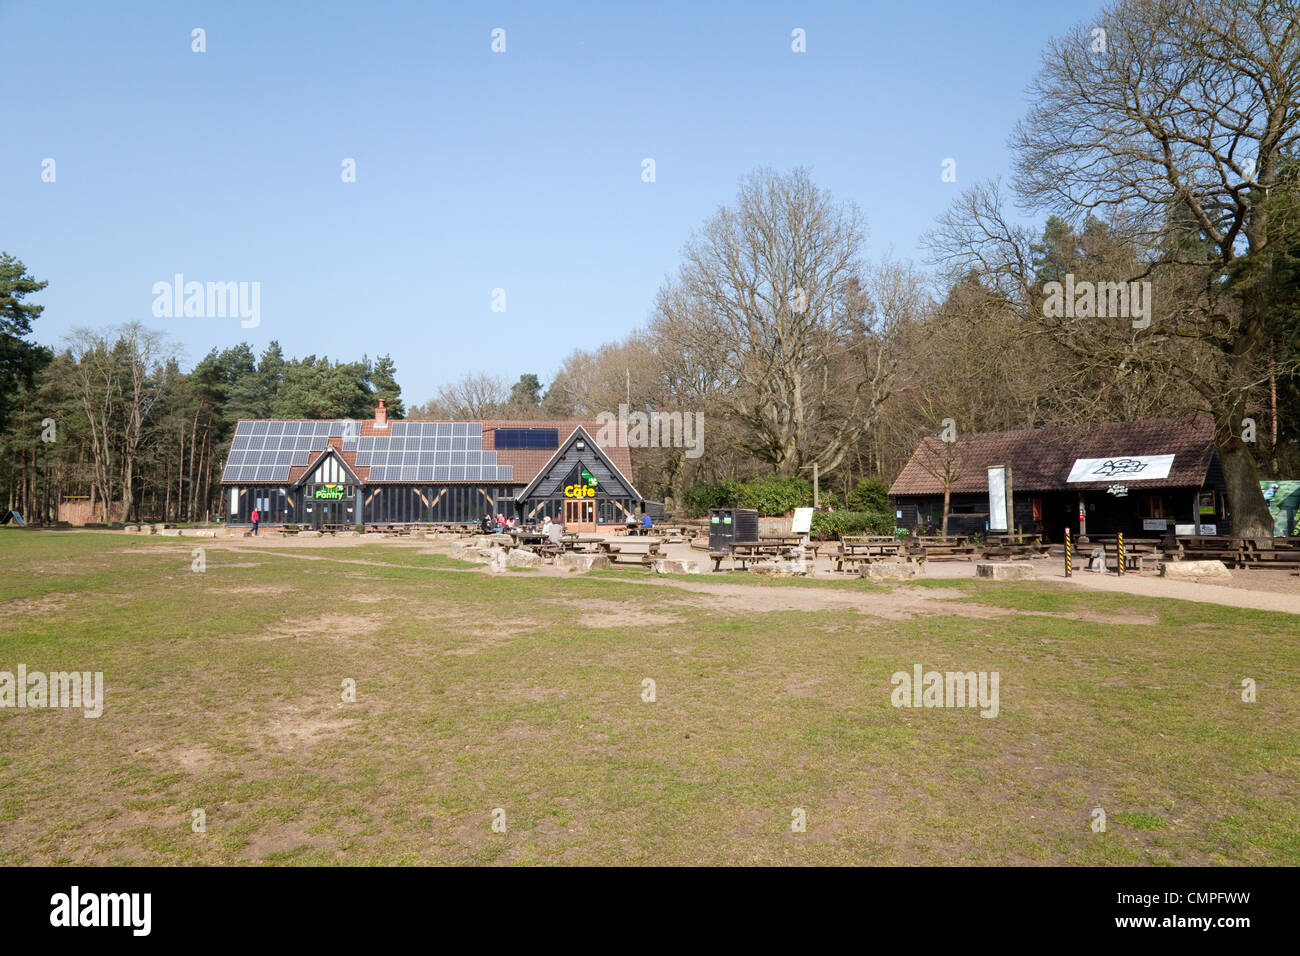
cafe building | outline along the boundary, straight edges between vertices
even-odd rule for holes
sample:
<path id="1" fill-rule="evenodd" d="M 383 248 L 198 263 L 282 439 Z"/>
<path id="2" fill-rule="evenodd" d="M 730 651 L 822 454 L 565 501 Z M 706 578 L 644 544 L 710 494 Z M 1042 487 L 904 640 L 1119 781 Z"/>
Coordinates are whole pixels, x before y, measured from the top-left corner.
<path id="1" fill-rule="evenodd" d="M 572 531 L 591 532 L 624 524 L 629 514 L 638 516 L 646 504 L 630 480 L 631 463 L 627 445 L 597 442 L 605 433 L 593 423 L 577 421 L 389 421 L 382 399 L 372 420 L 240 420 L 222 474 L 222 502 L 229 525 L 249 524 L 254 507 L 266 525 L 294 524 L 313 528 L 400 524 L 468 525 L 499 514 L 532 524 L 548 517 Z"/>
<path id="2" fill-rule="evenodd" d="M 1067 528 L 1073 536 L 1123 534 L 1133 537 L 1156 537 L 1172 529 L 1179 534 L 1230 535 L 1231 521 L 1225 496 L 1226 489 L 1209 417 L 1032 429 L 968 436 L 946 444 L 933 435 L 923 440 L 889 490 L 899 528 L 940 529 L 942 522 L 945 483 L 950 491 L 949 532 L 956 535 L 990 531 L 990 469 L 996 484 L 993 497 L 1001 502 L 1011 495 L 1011 532 L 1042 534 L 1047 541 L 1061 542 Z"/>

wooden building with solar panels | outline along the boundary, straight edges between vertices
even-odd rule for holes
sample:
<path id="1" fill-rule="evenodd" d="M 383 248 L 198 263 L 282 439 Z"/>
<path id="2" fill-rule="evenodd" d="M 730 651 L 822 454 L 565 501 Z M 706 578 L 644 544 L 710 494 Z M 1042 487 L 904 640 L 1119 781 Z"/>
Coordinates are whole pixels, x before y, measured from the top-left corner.
<path id="1" fill-rule="evenodd" d="M 224 516 L 229 525 L 248 524 L 255 507 L 265 525 L 292 524 L 309 527 L 404 524 L 470 524 L 497 513 L 533 524 L 547 516 L 578 532 L 624 525 L 628 514 L 639 515 L 646 504 L 628 477 L 632 466 L 626 445 L 597 443 L 602 431 L 592 423 L 573 421 L 488 421 L 462 422 L 389 421 L 382 400 L 372 420 L 243 420 L 238 422 L 221 478 Z"/>

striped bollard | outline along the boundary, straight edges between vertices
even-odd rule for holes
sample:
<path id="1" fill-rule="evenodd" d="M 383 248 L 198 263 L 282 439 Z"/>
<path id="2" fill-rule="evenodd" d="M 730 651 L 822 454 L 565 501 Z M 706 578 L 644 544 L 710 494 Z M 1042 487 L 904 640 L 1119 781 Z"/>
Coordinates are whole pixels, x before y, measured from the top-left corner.
<path id="1" fill-rule="evenodd" d="M 1118 574 L 1122 576 L 1125 572 L 1125 562 L 1123 534 L 1120 532 L 1117 536 L 1118 562 Z"/>
<path id="2" fill-rule="evenodd" d="M 1072 576 L 1072 555 L 1071 536 L 1070 532 L 1067 528 L 1064 533 L 1065 553 L 1065 575 L 1067 578 Z"/>

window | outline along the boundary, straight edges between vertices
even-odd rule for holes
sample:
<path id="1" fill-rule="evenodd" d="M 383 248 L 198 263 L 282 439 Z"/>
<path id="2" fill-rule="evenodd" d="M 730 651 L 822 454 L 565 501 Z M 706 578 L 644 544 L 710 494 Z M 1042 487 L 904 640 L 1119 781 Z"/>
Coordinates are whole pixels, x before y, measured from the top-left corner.
<path id="1" fill-rule="evenodd" d="M 558 429 L 550 428 L 500 428 L 495 431 L 495 448 L 499 450 L 554 450 L 558 448 Z"/>

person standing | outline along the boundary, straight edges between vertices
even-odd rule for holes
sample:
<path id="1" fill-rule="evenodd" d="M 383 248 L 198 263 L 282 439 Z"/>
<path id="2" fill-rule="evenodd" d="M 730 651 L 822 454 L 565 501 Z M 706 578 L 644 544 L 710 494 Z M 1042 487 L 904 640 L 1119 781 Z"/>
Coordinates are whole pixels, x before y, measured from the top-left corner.
<path id="1" fill-rule="evenodd" d="M 251 519 L 254 536 L 258 535 L 258 528 L 260 520 L 260 512 L 255 505 L 251 514 Z"/>

